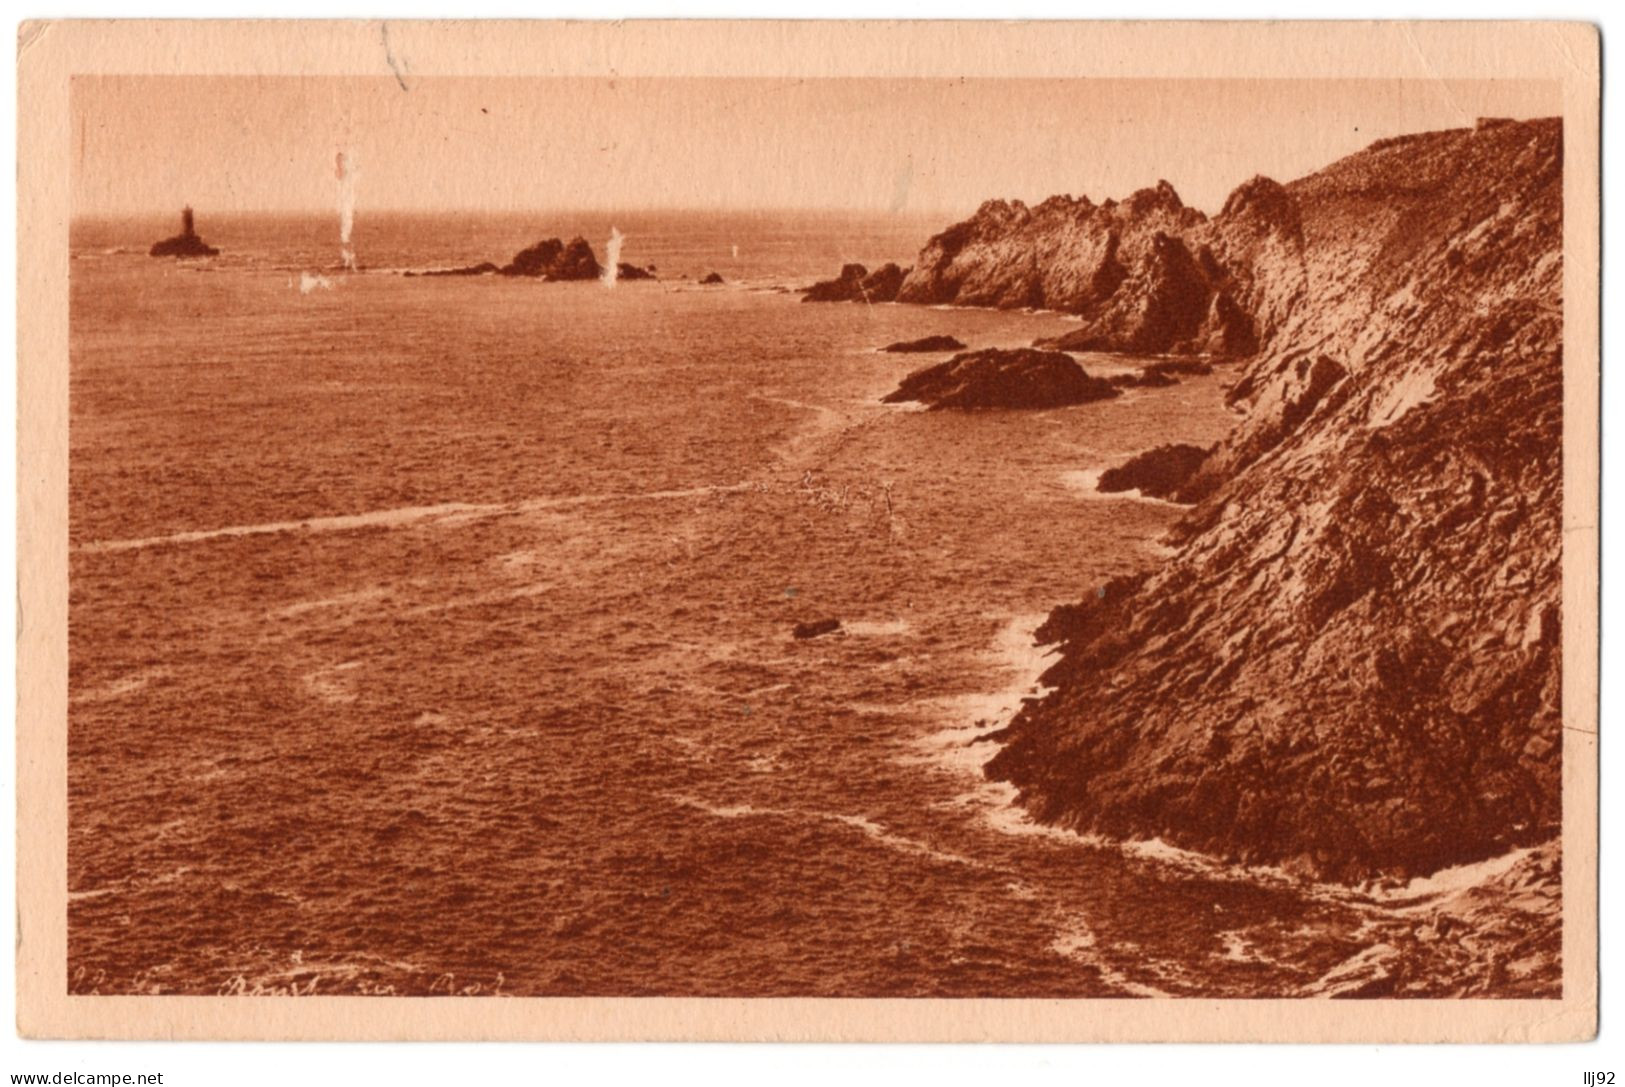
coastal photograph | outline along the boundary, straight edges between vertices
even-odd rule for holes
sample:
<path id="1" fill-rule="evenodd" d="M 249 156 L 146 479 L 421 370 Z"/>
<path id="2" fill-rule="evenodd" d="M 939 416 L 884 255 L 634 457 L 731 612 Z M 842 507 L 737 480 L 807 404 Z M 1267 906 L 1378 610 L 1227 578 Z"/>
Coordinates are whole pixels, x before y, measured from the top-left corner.
<path id="1" fill-rule="evenodd" d="M 489 77 L 422 75 L 397 69 L 364 75 L 75 75 L 70 87 L 67 355 L 66 992 L 110 996 L 1539 999 L 1564 995 L 1564 98 L 1555 80 Z"/>

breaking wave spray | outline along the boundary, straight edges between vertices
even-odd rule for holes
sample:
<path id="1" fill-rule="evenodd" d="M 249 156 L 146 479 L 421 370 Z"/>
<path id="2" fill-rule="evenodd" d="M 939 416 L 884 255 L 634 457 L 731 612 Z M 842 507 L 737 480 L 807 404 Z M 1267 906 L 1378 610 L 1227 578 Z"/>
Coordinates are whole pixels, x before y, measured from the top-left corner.
<path id="1" fill-rule="evenodd" d="M 611 235 L 606 245 L 606 262 L 602 274 L 602 282 L 606 288 L 613 288 L 617 282 L 621 250 L 626 237 L 616 227 L 612 226 Z"/>
<path id="2" fill-rule="evenodd" d="M 342 150 L 337 153 L 335 171 L 339 185 L 340 241 L 344 267 L 350 271 L 356 268 L 355 254 L 351 246 L 356 192 L 357 165 L 354 150 Z"/>

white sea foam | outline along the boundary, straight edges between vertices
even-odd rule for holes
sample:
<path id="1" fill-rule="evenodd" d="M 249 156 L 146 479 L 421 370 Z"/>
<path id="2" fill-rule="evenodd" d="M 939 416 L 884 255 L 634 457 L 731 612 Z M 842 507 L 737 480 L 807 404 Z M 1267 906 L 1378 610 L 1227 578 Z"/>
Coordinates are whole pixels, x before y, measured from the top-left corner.
<path id="1" fill-rule="evenodd" d="M 843 623 L 843 629 L 846 633 L 859 636 L 895 636 L 907 634 L 912 630 L 911 626 L 905 619 L 867 621 L 860 620 Z"/>
<path id="2" fill-rule="evenodd" d="M 1303 991 L 1306 995 L 1326 998 L 1357 991 L 1371 982 L 1389 975 L 1388 964 L 1400 956 L 1398 950 L 1387 943 L 1378 943 L 1364 948 L 1335 966 Z"/>
<path id="3" fill-rule="evenodd" d="M 339 184 L 338 201 L 339 205 L 341 254 L 345 268 L 353 270 L 356 266 L 355 254 L 351 246 L 356 198 L 356 181 L 358 170 L 355 153 L 353 149 L 339 151 L 336 157 L 336 174 Z"/>
<path id="4" fill-rule="evenodd" d="M 982 862 L 962 854 L 936 848 L 928 843 L 892 832 L 883 825 L 865 816 L 843 813 L 775 807 L 764 808 L 746 804 L 726 805 L 714 804 L 692 797 L 673 797 L 677 804 L 699 810 L 719 818 L 733 819 L 755 817 L 773 817 L 834 823 L 857 830 L 872 840 L 898 851 L 927 857 L 934 860 L 973 867 L 988 867 Z"/>
<path id="5" fill-rule="evenodd" d="M 305 674 L 301 678 L 309 694 L 323 701 L 340 704 L 354 703 L 360 696 L 346 680 L 346 676 L 362 667 L 360 661 L 348 661 L 335 665 L 322 667 Z"/>
<path id="6" fill-rule="evenodd" d="M 960 772 L 976 784 L 959 798 L 962 803 L 983 809 L 993 824 L 1025 813 L 1013 806 L 1014 789 L 1005 783 L 984 781 L 981 770 L 996 749 L 976 741 L 991 732 L 1008 725 L 1026 699 L 1044 696 L 1049 690 L 1040 686 L 1040 677 L 1056 660 L 1056 647 L 1035 645 L 1035 631 L 1047 616 L 1039 613 L 1011 617 L 999 631 L 986 654 L 1006 680 L 1004 686 L 931 700 L 928 704 L 932 716 L 946 725 L 920 739 L 916 746 L 918 754 L 904 761 L 930 763 Z"/>
<path id="7" fill-rule="evenodd" d="M 1515 867 L 1533 852 L 1533 848 L 1520 848 L 1477 862 L 1442 869 L 1428 876 L 1414 878 L 1402 886 L 1394 888 L 1376 888 L 1368 893 L 1368 897 L 1385 904 L 1403 907 L 1430 903 L 1439 896 L 1461 891 L 1486 883 L 1503 875 Z"/>
<path id="8" fill-rule="evenodd" d="M 624 234 L 612 225 L 610 237 L 606 244 L 606 259 L 601 278 L 603 285 L 607 288 L 614 288 L 618 279 L 619 271 L 620 256 L 625 239 Z"/>
<path id="9" fill-rule="evenodd" d="M 828 420 L 839 422 L 845 420 L 845 416 L 836 409 L 795 399 L 759 393 L 751 393 L 748 398 L 766 403 L 771 403 L 816 413 Z"/>
<path id="10" fill-rule="evenodd" d="M 995 669 L 1005 677 L 1005 684 L 992 689 L 942 698 L 933 703 L 954 723 L 937 733 L 927 742 L 939 745 L 957 740 L 967 725 L 975 725 L 973 732 L 1006 725 L 1027 698 L 1040 697 L 1049 692 L 1039 686 L 1040 677 L 1056 660 L 1057 647 L 1035 645 L 1035 631 L 1048 618 L 1043 612 L 1011 617 L 1000 629 L 987 653 Z"/>
<path id="11" fill-rule="evenodd" d="M 298 532 L 340 532 L 374 528 L 392 528 L 430 523 L 438 527 L 458 527 L 491 517 L 518 515 L 532 512 L 631 501 L 676 499 L 742 492 L 753 485 L 744 483 L 646 492 L 624 492 L 542 498 L 506 504 L 445 503 L 437 505 L 404 507 L 353 514 L 188 531 L 163 536 L 89 542 L 73 548 L 79 553 L 109 553 L 166 545 L 183 545 L 237 537 Z"/>
<path id="12" fill-rule="evenodd" d="M 1034 820 L 1028 811 L 1017 804 L 1018 790 L 1007 782 L 990 782 L 980 786 L 977 795 L 985 809 L 985 821 L 992 828 L 1006 835 L 1043 838 L 1071 845 L 1102 849 L 1103 844 L 1098 838 L 1078 834 L 1070 830 Z"/>
<path id="13" fill-rule="evenodd" d="M 73 704 L 99 703 L 117 700 L 143 690 L 149 686 L 153 679 L 166 675 L 169 670 L 162 668 L 148 668 L 127 674 L 104 685 L 70 695 L 69 702 Z"/>
<path id="14" fill-rule="evenodd" d="M 1057 955 L 1072 959 L 1095 969 L 1106 983 L 1119 990 L 1141 997 L 1166 997 L 1172 995 L 1162 989 L 1131 980 L 1102 959 L 1095 950 L 1097 937 L 1084 920 L 1074 917 L 1063 923 L 1057 935 L 1050 945 L 1050 950 Z"/>
<path id="15" fill-rule="evenodd" d="M 275 614 L 280 617 L 292 618 L 312 611 L 343 607 L 374 602 L 384 597 L 384 591 L 376 586 L 353 591 L 297 602 L 281 609 Z"/>

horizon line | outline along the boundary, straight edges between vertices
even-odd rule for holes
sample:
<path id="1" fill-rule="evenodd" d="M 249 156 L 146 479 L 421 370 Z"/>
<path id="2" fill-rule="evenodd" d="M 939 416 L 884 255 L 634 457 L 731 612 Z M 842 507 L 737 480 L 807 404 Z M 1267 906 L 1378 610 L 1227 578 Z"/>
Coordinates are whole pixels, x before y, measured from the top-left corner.
<path id="1" fill-rule="evenodd" d="M 859 214 L 872 217 L 918 218 L 973 214 L 976 209 L 932 208 L 891 210 L 849 205 L 788 205 L 764 204 L 732 207 L 697 205 L 595 206 L 556 206 L 545 208 L 505 207 L 501 208 L 400 206 L 355 209 L 356 220 L 372 216 L 428 216 L 461 215 L 473 217 L 518 216 L 673 214 L 741 215 L 760 214 Z M 190 207 L 199 215 L 261 217 L 284 216 L 306 216 L 316 218 L 339 215 L 337 208 L 297 207 L 216 208 L 182 199 L 164 208 L 70 211 L 70 220 L 89 219 L 124 219 L 144 217 L 174 217 L 185 207 Z"/>

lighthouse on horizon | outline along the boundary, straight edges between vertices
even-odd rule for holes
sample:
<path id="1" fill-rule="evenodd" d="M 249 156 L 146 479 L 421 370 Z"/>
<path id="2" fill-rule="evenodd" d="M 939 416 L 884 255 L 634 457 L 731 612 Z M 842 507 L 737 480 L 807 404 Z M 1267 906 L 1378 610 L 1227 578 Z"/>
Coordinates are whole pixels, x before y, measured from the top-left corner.
<path id="1" fill-rule="evenodd" d="M 193 208 L 189 204 L 183 207 L 182 216 L 182 232 L 177 235 L 154 244 L 150 251 L 150 255 L 156 257 L 212 257 L 218 255 L 219 250 L 208 245 L 196 234 Z"/>

